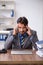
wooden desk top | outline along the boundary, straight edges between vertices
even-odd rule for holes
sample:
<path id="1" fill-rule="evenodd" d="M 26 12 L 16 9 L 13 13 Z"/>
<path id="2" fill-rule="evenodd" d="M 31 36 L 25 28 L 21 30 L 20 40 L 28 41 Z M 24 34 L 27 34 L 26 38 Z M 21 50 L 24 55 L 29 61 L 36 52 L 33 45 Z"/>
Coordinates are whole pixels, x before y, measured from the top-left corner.
<path id="1" fill-rule="evenodd" d="M 5 54 L 0 54 L 0 64 L 43 64 L 43 58 L 42 58 L 37 55 L 36 54 L 35 52 L 37 51 L 33 51 L 33 54 L 29 55 L 11 55 L 11 51 L 9 49 L 8 52 Z"/>

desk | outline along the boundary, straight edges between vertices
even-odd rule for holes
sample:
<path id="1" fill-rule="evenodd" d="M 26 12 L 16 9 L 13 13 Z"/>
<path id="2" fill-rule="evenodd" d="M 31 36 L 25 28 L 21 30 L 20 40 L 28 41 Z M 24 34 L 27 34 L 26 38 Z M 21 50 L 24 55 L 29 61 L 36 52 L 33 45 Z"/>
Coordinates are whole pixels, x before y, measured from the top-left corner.
<path id="1" fill-rule="evenodd" d="M 5 54 L 0 54 L 0 65 L 3 64 L 1 65 L 6 64 L 11 64 L 9 65 L 14 64 L 22 64 L 20 65 L 25 64 L 23 65 L 28 64 L 33 64 L 31 65 L 36 64 L 34 65 L 39 64 L 37 65 L 42 64 L 43 65 L 43 58 L 41 58 L 37 55 L 36 54 L 36 50 L 35 52 L 34 50 L 32 55 L 11 55 L 11 51 L 9 49 L 8 52 Z"/>

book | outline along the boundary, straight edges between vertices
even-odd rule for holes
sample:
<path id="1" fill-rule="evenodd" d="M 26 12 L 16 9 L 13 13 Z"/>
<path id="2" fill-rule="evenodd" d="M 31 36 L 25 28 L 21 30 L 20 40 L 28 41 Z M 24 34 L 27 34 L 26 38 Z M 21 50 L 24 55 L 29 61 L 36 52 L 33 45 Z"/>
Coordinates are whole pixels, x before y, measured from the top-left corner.
<path id="1" fill-rule="evenodd" d="M 38 50 L 37 52 L 36 50 L 36 54 L 41 57 L 43 57 L 43 51 Z"/>
<path id="2" fill-rule="evenodd" d="M 39 49 L 37 50 L 42 50 L 43 48 L 42 46 L 42 48 L 36 47 Z"/>
<path id="3" fill-rule="evenodd" d="M 43 40 L 39 41 L 37 41 L 36 44 L 38 48 L 43 48 Z"/>

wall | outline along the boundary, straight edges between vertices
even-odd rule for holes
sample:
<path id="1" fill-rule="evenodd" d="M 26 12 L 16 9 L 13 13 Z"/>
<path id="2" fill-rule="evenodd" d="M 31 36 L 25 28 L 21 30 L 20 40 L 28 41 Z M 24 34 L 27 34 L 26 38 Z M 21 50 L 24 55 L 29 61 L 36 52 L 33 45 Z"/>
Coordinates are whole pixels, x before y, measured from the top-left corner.
<path id="1" fill-rule="evenodd" d="M 42 3 L 42 40 L 43 38 L 43 1 Z"/>
<path id="2" fill-rule="evenodd" d="M 28 25 L 33 29 L 37 31 L 37 34 L 40 41 L 42 38 L 42 4 L 43 0 L 13 0 L 15 1 L 16 9 L 15 8 L 16 12 L 15 11 L 16 15 L 15 13 L 16 17 L 16 21 L 18 17 L 23 16 L 27 17 L 28 21 L 29 19 L 29 24 Z"/>

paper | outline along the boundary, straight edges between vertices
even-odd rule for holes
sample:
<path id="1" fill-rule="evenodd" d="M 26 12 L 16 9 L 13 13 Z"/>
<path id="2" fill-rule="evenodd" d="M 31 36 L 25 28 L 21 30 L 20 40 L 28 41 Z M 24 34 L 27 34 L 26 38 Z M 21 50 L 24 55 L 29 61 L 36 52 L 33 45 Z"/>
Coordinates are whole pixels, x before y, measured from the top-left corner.
<path id="1" fill-rule="evenodd" d="M 38 51 L 35 53 L 41 57 L 43 57 L 43 51 Z"/>
<path id="2" fill-rule="evenodd" d="M 1 51 L 4 47 L 5 41 L 0 41 L 0 49 Z"/>
<path id="3" fill-rule="evenodd" d="M 37 47 L 42 48 L 43 48 L 43 40 L 39 41 L 36 42 Z"/>

